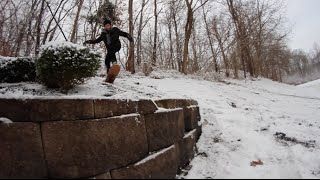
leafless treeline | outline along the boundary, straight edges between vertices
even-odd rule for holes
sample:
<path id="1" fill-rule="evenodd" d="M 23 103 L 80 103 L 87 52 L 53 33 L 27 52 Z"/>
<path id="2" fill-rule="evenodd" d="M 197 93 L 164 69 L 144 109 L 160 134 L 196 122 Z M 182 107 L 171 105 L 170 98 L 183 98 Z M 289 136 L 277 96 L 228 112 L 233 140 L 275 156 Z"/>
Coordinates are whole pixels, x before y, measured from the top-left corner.
<path id="1" fill-rule="evenodd" d="M 289 32 L 284 12 L 284 4 L 280 1 L 258 0 L 132 0 L 126 2 L 116 0 L 110 1 L 104 0 L 4 0 L 0 2 L 0 55 L 7 56 L 27 56 L 37 54 L 38 47 L 46 42 L 58 39 L 65 38 L 75 43 L 81 43 L 85 40 L 97 37 L 100 31 L 101 20 L 105 17 L 111 18 L 117 26 L 132 34 L 135 40 L 134 45 L 124 41 L 123 48 L 127 63 L 126 67 L 130 72 L 141 71 L 148 73 L 155 69 L 174 69 L 186 74 L 197 72 L 208 72 L 213 71 L 237 78 L 241 75 L 254 77 L 261 76 L 281 81 L 283 76 L 298 70 L 303 66 L 303 57 L 297 64 L 299 52 L 291 50 L 286 46 Z M 312 63 L 309 56 L 305 63 Z M 315 59 L 313 63 L 318 63 Z"/>

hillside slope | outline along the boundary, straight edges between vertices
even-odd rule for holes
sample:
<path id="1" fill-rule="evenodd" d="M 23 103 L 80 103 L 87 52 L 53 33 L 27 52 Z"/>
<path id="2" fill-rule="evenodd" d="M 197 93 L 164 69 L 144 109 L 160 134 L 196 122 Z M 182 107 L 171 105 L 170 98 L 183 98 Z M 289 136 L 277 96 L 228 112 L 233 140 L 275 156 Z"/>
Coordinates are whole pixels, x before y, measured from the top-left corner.
<path id="1" fill-rule="evenodd" d="M 198 100 L 202 118 L 203 134 L 198 143 L 198 151 L 197 155 L 188 168 L 179 178 L 320 178 L 320 146 L 319 142 L 320 136 L 320 92 L 315 88 L 296 87 L 275 82 L 266 79 L 240 80 L 227 79 L 223 81 L 208 81 L 204 78 L 193 76 L 185 76 L 173 73 L 163 74 L 159 73 L 150 77 L 122 74 L 116 81 L 114 85 L 102 85 L 103 78 L 97 77 L 78 87 L 67 95 L 62 94 L 57 91 L 48 90 L 39 84 L 0 84 L 0 98 L 29 98 L 45 96 L 55 98 L 88 98 L 95 97 L 129 99 L 149 98 L 153 99 L 172 98 L 190 98 Z M 258 165 L 252 162 L 261 160 Z"/>

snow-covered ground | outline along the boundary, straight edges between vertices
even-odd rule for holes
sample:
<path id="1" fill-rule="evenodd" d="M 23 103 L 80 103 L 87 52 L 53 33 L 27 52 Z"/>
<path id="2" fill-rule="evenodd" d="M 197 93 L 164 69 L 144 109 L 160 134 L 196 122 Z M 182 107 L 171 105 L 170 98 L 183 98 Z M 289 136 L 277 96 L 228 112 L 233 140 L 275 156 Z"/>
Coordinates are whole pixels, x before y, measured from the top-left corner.
<path id="1" fill-rule="evenodd" d="M 309 178 L 320 178 L 320 90 L 315 87 L 292 86 L 275 82 L 265 79 L 241 80 L 226 79 L 222 81 L 209 81 L 197 76 L 185 76 L 175 73 L 156 73 L 148 77 L 136 75 L 121 74 L 114 85 L 102 85 L 103 77 L 97 77 L 78 87 L 65 96 L 57 91 L 47 90 L 40 84 L 0 84 L 0 98 L 30 98 L 34 97 L 73 98 L 109 98 L 134 99 L 149 98 L 153 99 L 172 98 L 192 98 L 199 102 L 202 119 L 203 133 L 197 145 L 198 149 L 197 155 L 191 163 L 188 172 L 177 178 Z M 251 162 L 261 160 L 260 165 L 252 166 Z"/>
<path id="2" fill-rule="evenodd" d="M 313 88 L 319 90 L 320 93 L 320 79 L 318 80 L 317 80 L 307 83 L 300 85 L 299 86 L 299 87 L 306 88 Z"/>

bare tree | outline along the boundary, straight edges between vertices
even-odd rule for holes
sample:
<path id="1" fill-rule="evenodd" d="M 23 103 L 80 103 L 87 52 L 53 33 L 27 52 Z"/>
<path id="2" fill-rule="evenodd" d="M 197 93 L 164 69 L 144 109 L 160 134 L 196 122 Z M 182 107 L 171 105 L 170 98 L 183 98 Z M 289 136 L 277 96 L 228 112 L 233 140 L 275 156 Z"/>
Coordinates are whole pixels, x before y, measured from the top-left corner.
<path id="1" fill-rule="evenodd" d="M 137 36 L 138 36 L 137 39 L 136 48 L 137 46 L 137 65 L 140 66 L 142 59 L 142 51 L 141 53 L 142 45 L 142 31 L 144 26 L 143 23 L 144 23 L 143 20 L 144 14 L 145 16 L 144 11 L 145 7 L 149 1 L 149 0 L 145 1 L 147 0 L 142 0 L 142 4 L 141 9 L 139 13 L 140 13 L 140 17 L 138 29 Z"/>
<path id="2" fill-rule="evenodd" d="M 210 31 L 210 29 L 207 18 L 207 12 L 205 12 L 205 6 L 202 6 L 203 13 L 203 17 L 206 29 L 207 36 L 209 41 L 210 50 L 211 50 L 213 60 L 212 60 L 214 63 L 216 73 L 217 72 L 219 71 L 218 66 L 217 59 L 215 57 L 214 53 L 215 53 L 213 45 L 213 41 Z M 202 2 L 204 0 L 201 0 L 201 4 Z"/>
<path id="3" fill-rule="evenodd" d="M 57 14 L 59 11 L 60 9 L 60 12 L 62 8 L 63 10 L 67 2 L 65 1 L 64 3 L 64 0 L 61 0 L 55 11 L 51 16 L 53 16 L 50 19 L 46 28 L 46 31 L 44 32 L 43 41 L 42 39 L 42 44 L 46 44 L 44 43 L 46 42 L 49 35 L 49 33 L 54 29 L 51 29 L 51 26 L 54 21 L 54 18 L 55 20 Z M 59 21 L 58 22 L 59 24 Z"/>
<path id="4" fill-rule="evenodd" d="M 221 16 L 220 18 L 216 16 L 215 16 L 212 22 L 212 28 L 214 36 L 218 43 L 218 48 L 219 46 L 220 51 L 224 64 L 225 71 L 225 75 L 228 77 L 230 76 L 229 61 L 227 55 L 227 51 L 229 48 L 229 47 L 233 45 L 233 42 L 229 40 L 231 32 L 230 31 L 231 28 L 230 21 L 227 20 L 229 19 L 223 19 Z"/>
<path id="5" fill-rule="evenodd" d="M 187 7 L 187 18 L 185 26 L 185 33 L 183 57 L 182 72 L 185 74 L 189 73 L 188 72 L 188 61 L 189 47 L 189 43 L 193 27 L 194 17 L 194 12 L 204 5 L 209 1 L 207 0 L 203 1 L 200 5 L 196 4 L 200 1 L 189 0 L 185 0 Z"/>
<path id="6" fill-rule="evenodd" d="M 180 21 L 178 14 L 179 16 L 179 12 L 181 5 L 181 0 L 175 1 L 177 0 L 171 0 L 170 3 L 170 14 L 172 15 L 174 30 L 175 36 L 176 54 L 176 58 L 178 66 L 179 73 L 180 72 L 182 72 L 182 51 L 181 40 L 179 30 L 179 19 Z"/>
<path id="7" fill-rule="evenodd" d="M 37 30 L 36 35 L 36 40 L 35 53 L 37 56 L 39 52 L 41 33 L 41 27 L 44 13 L 46 0 L 42 0 L 41 4 L 41 8 L 39 14 L 37 22 L 37 27 L 36 25 Z"/>
<path id="8" fill-rule="evenodd" d="M 77 3 L 78 8 L 76 16 L 74 22 L 71 35 L 70 41 L 76 43 L 77 41 L 76 34 L 77 36 L 78 30 L 78 23 L 80 14 L 83 4 L 84 0 L 77 0 L 76 5 Z"/>
<path id="9" fill-rule="evenodd" d="M 131 42 L 130 44 L 129 55 L 127 63 L 126 70 L 131 72 L 132 74 L 135 73 L 134 60 L 134 42 Z M 129 32 L 132 37 L 133 37 L 133 33 L 134 29 L 133 24 L 133 0 L 129 0 L 129 10 L 128 8 L 129 16 Z"/>
<path id="10" fill-rule="evenodd" d="M 157 43 L 158 31 L 158 10 L 157 5 L 158 7 L 157 0 L 154 0 L 154 15 L 155 19 L 154 26 L 154 38 L 153 43 L 152 60 L 152 68 L 154 69 L 155 65 L 156 67 L 157 55 L 157 45 L 158 41 Z"/>

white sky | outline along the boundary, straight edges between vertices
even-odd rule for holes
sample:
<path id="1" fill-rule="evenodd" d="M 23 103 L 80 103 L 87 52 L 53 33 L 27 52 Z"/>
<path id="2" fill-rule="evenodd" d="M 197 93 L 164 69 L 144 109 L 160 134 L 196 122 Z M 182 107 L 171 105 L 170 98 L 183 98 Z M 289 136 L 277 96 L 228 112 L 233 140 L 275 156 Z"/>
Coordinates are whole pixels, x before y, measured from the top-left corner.
<path id="1" fill-rule="evenodd" d="M 307 51 L 311 50 L 315 42 L 320 43 L 320 0 L 286 0 L 288 17 L 290 22 L 293 26 L 291 37 L 289 42 L 289 46 L 294 49 L 303 49 Z"/>

